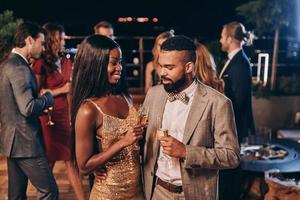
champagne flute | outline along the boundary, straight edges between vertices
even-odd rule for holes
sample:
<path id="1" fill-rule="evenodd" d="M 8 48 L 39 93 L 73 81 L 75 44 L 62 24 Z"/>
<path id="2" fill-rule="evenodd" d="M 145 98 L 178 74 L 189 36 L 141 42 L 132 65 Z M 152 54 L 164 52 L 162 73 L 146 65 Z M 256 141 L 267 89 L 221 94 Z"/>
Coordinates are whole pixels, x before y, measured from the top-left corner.
<path id="1" fill-rule="evenodd" d="M 148 118 L 149 112 L 149 108 L 146 108 L 142 106 L 140 106 L 138 113 L 138 123 L 136 124 L 139 124 L 144 127 L 146 127 L 148 124 Z"/>
<path id="2" fill-rule="evenodd" d="M 136 122 L 137 125 L 142 125 L 140 126 L 146 127 L 148 123 L 148 119 L 149 109 L 144 108 L 142 105 L 139 107 L 138 114 Z M 140 149 L 139 143 L 137 140 L 136 143 L 134 145 L 134 149 L 137 151 L 141 150 Z"/>
<path id="3" fill-rule="evenodd" d="M 48 123 L 47 121 L 46 125 L 51 126 L 55 125 L 55 124 L 52 120 L 52 116 L 51 116 L 53 109 L 53 107 L 49 107 L 47 110 L 48 116 Z"/>
<path id="4" fill-rule="evenodd" d="M 170 134 L 168 134 L 168 129 L 162 128 L 162 122 L 160 117 L 158 117 L 157 120 L 158 128 L 156 133 L 156 137 L 160 144 L 160 140 L 163 138 L 161 137 L 166 137 Z M 163 153 L 162 148 L 161 151 L 162 154 L 159 159 L 161 161 L 166 165 L 166 169 L 167 168 L 170 170 L 173 166 L 172 158 L 169 156 Z"/>

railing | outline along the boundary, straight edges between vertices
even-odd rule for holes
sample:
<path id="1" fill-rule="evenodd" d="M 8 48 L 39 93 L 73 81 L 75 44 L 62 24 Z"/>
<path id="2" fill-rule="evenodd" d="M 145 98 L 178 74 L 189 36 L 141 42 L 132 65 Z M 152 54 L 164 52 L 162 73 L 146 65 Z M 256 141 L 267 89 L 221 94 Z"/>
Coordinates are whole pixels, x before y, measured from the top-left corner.
<path id="1" fill-rule="evenodd" d="M 114 38 L 120 45 L 123 52 L 123 56 L 125 61 L 127 80 L 129 87 L 131 93 L 138 93 L 142 94 L 144 90 L 145 73 L 145 69 L 147 62 L 151 60 L 152 56 L 151 50 L 154 44 L 155 37 L 143 36 L 118 36 Z M 281 38 L 278 62 L 277 66 L 278 68 L 278 77 L 282 74 L 289 76 L 291 76 L 296 70 L 298 74 L 300 70 L 299 64 L 300 56 L 300 42 L 295 38 Z M 254 44 L 255 49 L 252 49 L 246 54 L 251 55 L 251 61 L 253 69 L 253 76 L 256 76 L 257 70 L 258 53 L 270 53 L 271 57 L 273 44 L 272 38 L 264 37 L 260 39 L 255 41 Z M 86 36 L 66 36 L 66 39 L 70 41 L 81 40 Z M 295 53 L 298 55 L 291 58 L 287 58 L 289 54 L 289 56 Z M 76 46 L 79 42 L 79 41 L 74 45 L 73 43 L 72 47 Z M 295 49 L 290 47 L 295 44 Z M 271 60 L 270 58 L 269 63 L 270 65 Z"/>

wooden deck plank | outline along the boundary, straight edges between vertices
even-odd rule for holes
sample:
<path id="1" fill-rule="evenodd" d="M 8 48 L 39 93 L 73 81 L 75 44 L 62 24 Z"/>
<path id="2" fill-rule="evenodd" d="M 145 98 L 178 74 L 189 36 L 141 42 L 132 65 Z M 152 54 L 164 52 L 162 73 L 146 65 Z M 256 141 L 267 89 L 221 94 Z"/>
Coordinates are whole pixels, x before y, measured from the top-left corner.
<path id="1" fill-rule="evenodd" d="M 66 172 L 64 163 L 59 161 L 60 162 L 57 162 L 54 168 L 54 174 L 57 184 L 59 188 L 59 194 L 60 200 L 76 200 L 75 195 L 71 186 L 68 180 Z M 8 184 L 7 169 L 6 158 L 0 155 L 0 200 L 7 200 Z M 27 191 L 28 200 L 35 200 L 36 198 L 36 190 L 29 182 L 29 185 Z M 89 188 L 88 177 L 84 177 L 82 182 L 84 187 L 84 190 L 86 194 L 87 198 L 89 193 Z"/>

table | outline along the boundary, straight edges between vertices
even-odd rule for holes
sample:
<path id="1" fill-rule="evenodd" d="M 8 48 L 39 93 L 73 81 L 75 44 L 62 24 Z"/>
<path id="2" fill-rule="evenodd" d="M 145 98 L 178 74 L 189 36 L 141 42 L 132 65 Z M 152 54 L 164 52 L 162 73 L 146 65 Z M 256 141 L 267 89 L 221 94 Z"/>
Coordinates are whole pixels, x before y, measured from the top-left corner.
<path id="1" fill-rule="evenodd" d="M 264 160 L 245 160 L 242 156 L 240 166 L 242 170 L 256 172 L 264 172 L 271 169 L 278 169 L 283 173 L 300 172 L 300 144 L 297 142 L 292 140 L 284 139 L 280 139 L 276 140 L 272 140 L 269 145 L 275 145 L 287 151 L 288 155 L 282 159 Z"/>
<path id="2" fill-rule="evenodd" d="M 265 194 L 267 191 L 267 186 L 264 180 L 264 172 L 268 170 L 275 169 L 279 169 L 281 173 L 291 173 L 300 172 L 300 144 L 294 140 L 284 139 L 278 139 L 276 140 L 272 140 L 268 143 L 271 145 L 275 145 L 283 149 L 288 152 L 288 155 L 282 159 L 264 160 L 253 160 L 245 159 L 241 158 L 240 166 L 244 173 L 245 177 L 248 182 L 245 193 L 248 193 L 253 182 L 255 177 L 260 177 L 260 191 L 261 199 L 263 199 Z"/>

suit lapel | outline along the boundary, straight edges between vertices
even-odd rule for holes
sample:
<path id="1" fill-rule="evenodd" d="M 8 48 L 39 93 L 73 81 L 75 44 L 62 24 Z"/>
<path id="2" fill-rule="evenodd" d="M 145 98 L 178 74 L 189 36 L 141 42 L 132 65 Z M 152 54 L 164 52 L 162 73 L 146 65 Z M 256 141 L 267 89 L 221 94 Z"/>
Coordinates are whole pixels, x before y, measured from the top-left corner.
<path id="1" fill-rule="evenodd" d="M 221 71 L 219 77 L 219 79 L 222 79 L 224 74 L 227 70 L 227 69 L 230 64 L 231 60 L 228 59 L 225 63 L 224 66 Z"/>
<path id="2" fill-rule="evenodd" d="M 208 101 L 206 98 L 202 98 L 206 95 L 206 91 L 205 88 L 202 83 L 199 83 L 198 81 L 197 88 L 193 101 L 189 112 L 184 131 L 183 139 L 183 143 L 186 144 L 187 144 L 193 134 L 194 130 L 195 129 L 203 114 L 207 105 Z"/>
<path id="3" fill-rule="evenodd" d="M 155 116 L 154 120 L 156 120 L 156 130 L 160 127 L 162 123 L 163 114 L 164 112 L 165 106 L 167 99 L 167 93 L 162 89 L 160 94 L 157 95 L 156 105 L 155 103 L 156 108 L 155 110 L 157 111 Z M 159 144 L 159 143 L 156 138 L 156 131 L 154 133 L 154 142 L 153 146 L 154 148 L 154 152 L 158 152 Z"/>
<path id="4" fill-rule="evenodd" d="M 220 77 L 220 79 L 224 78 L 224 75 L 226 75 L 232 66 L 233 63 L 237 61 L 234 61 L 239 58 L 243 53 L 243 49 L 242 49 L 236 53 L 232 58 L 233 59 L 230 59 L 228 64 L 224 66 L 224 71 L 222 68 L 222 70 L 219 77 Z"/>

